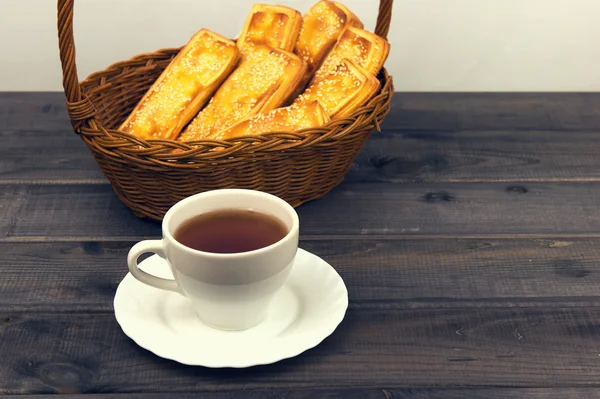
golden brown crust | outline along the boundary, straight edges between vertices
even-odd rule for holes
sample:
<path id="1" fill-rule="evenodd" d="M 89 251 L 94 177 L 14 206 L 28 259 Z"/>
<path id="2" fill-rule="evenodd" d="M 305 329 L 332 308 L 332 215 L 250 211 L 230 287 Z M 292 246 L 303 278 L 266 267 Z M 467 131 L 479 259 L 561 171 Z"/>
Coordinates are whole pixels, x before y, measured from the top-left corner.
<path id="1" fill-rule="evenodd" d="M 293 53 L 263 45 L 257 45 L 252 52 L 248 53 L 245 58 L 218 90 L 207 106 L 197 115 L 180 136 L 179 141 L 191 141 L 205 139 L 211 139 L 218 140 L 223 138 L 220 132 L 232 125 L 251 116 L 277 108 L 286 103 L 295 91 L 306 71 L 306 63 Z"/>
<path id="2" fill-rule="evenodd" d="M 320 80 L 329 75 L 340 64 L 343 59 L 347 59 L 362 67 L 372 74 L 377 75 L 383 66 L 389 53 L 390 45 L 386 40 L 375 34 L 362 29 L 351 27 L 347 27 L 342 34 L 335 46 L 329 53 L 319 68 L 316 72 L 311 84 Z"/>
<path id="3" fill-rule="evenodd" d="M 293 51 L 295 45 L 299 35 L 302 22 L 302 16 L 298 11 L 288 7 L 260 4 L 254 4 L 247 18 L 237 43 L 243 55 L 252 51 L 252 46 L 264 44 L 277 49 L 282 49 L 288 51 Z"/>
<path id="4" fill-rule="evenodd" d="M 352 26 L 363 28 L 363 23 L 343 4 L 327 0 L 320 0 L 309 9 L 303 17 L 303 25 L 295 49 L 295 53 L 305 60 L 308 66 L 307 73 L 295 96 L 301 93 L 306 87 L 312 78 L 315 72 L 320 66 L 325 58 L 332 49 L 346 27 Z"/>
<path id="5" fill-rule="evenodd" d="M 364 29 L 364 25 L 362 21 L 349 9 L 343 4 L 339 2 L 334 1 L 333 4 L 339 8 L 346 16 L 348 22 L 348 26 L 350 26 L 355 27 L 360 29 Z"/>
<path id="6" fill-rule="evenodd" d="M 265 113 L 261 113 L 234 125 L 225 130 L 221 134 L 224 139 L 247 136 L 254 136 L 272 132 L 297 132 L 304 129 L 313 128 L 322 126 L 330 120 L 326 113 L 317 101 L 309 101 L 299 104 L 295 104 L 287 107 L 275 109 Z"/>
<path id="7" fill-rule="evenodd" d="M 312 75 L 319 66 L 323 59 L 335 44 L 341 33 L 347 25 L 348 20 L 346 14 L 332 2 L 328 0 L 321 0 L 308 10 L 303 18 L 303 23 L 295 49 L 295 53 L 305 60 L 308 65 L 308 74 Z"/>
<path id="8" fill-rule="evenodd" d="M 208 101 L 212 95 L 231 72 L 239 60 L 239 51 L 234 42 L 206 29 L 202 29 L 193 36 L 189 42 L 185 45 L 143 97 L 126 120 L 122 124 L 119 129 L 144 139 L 175 139 L 184 127 Z"/>
<path id="9" fill-rule="evenodd" d="M 325 76 L 320 80 L 311 84 L 304 93 L 299 96 L 294 102 L 294 104 L 301 104 L 309 102 L 318 101 L 330 118 L 336 118 L 349 116 L 360 107 L 367 103 L 380 89 L 380 82 L 375 76 L 363 68 L 349 60 L 343 59 L 341 63 L 329 74 Z"/>

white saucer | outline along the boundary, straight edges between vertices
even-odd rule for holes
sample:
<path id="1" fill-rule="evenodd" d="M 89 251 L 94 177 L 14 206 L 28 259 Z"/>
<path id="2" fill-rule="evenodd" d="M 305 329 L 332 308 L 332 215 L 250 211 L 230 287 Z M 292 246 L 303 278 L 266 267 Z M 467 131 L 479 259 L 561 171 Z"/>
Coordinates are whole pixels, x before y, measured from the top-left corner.
<path id="1" fill-rule="evenodd" d="M 227 332 L 214 329 L 203 324 L 197 317 L 187 299 L 177 293 L 156 289 L 139 282 L 129 273 L 118 286 L 114 300 L 114 308 L 117 321 L 125 333 L 140 346 L 161 357 L 185 364 L 216 368 L 227 367 L 241 368 L 272 363 L 296 356 L 320 343 L 334 331 L 344 318 L 348 305 L 348 292 L 342 279 L 333 267 L 320 258 L 300 248 L 289 278 L 274 299 L 268 318 L 258 326 L 244 331 Z M 172 274 L 166 262 L 156 254 L 139 263 L 141 269 L 163 278 L 172 278 Z"/>

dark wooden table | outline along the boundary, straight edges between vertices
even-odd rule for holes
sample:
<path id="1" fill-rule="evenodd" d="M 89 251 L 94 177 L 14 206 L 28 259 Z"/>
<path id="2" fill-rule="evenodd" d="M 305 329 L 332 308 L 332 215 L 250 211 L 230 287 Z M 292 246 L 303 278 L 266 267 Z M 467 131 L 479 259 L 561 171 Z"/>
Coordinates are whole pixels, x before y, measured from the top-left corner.
<path id="1" fill-rule="evenodd" d="M 137 219 L 119 201 L 82 142 L 71 132 L 61 93 L 3 93 L 0 100 L 0 394 L 20 394 L 32 398 L 54 393 L 73 395 L 93 393 L 98 398 L 160 398 L 165 393 L 177 393 L 170 397 L 231 398 L 600 398 L 600 94 L 397 94 L 383 132 L 373 135 L 344 183 L 324 198 L 300 207 L 302 246 L 329 261 L 346 281 L 351 299 L 347 317 L 336 332 L 313 350 L 276 364 L 241 370 L 217 370 L 179 365 L 142 350 L 120 330 L 113 315 L 112 301 L 118 282 L 127 274 L 126 253 L 135 241 L 160 235 L 158 224 Z"/>

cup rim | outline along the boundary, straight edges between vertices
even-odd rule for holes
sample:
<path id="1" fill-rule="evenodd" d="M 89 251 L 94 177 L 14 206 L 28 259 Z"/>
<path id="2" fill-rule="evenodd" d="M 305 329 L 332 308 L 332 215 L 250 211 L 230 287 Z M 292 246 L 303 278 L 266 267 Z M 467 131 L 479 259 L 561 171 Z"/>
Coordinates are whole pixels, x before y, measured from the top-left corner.
<path id="1" fill-rule="evenodd" d="M 163 239 L 166 238 L 174 244 L 177 248 L 196 255 L 201 255 L 205 257 L 212 257 L 222 259 L 233 259 L 255 255 L 259 255 L 273 248 L 281 245 L 299 233 L 299 218 L 295 209 L 285 200 L 272 194 L 256 190 L 244 189 L 216 189 L 203 192 L 189 196 L 177 202 L 166 212 L 162 222 L 162 229 Z M 219 253 L 197 250 L 184 245 L 175 239 L 168 227 L 170 219 L 179 209 L 189 203 L 199 199 L 213 196 L 228 195 L 241 195 L 251 195 L 272 200 L 287 210 L 292 219 L 292 225 L 287 234 L 276 242 L 265 247 L 250 251 L 230 253 Z"/>

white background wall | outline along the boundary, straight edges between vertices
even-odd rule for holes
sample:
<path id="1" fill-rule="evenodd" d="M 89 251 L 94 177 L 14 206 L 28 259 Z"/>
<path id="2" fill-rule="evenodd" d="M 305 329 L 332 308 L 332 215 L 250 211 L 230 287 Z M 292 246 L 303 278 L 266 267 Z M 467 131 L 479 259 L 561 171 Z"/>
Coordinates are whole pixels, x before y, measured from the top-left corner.
<path id="1" fill-rule="evenodd" d="M 398 91 L 600 91 L 600 0 L 396 0 L 390 37 L 392 51 L 387 63 L 388 70 L 394 75 Z M 199 28 L 206 27 L 231 37 L 236 37 L 253 0 L 76 0 L 75 22 L 78 63 L 81 78 L 114 62 L 141 52 L 182 45 Z M 26 90 L 62 90 L 57 48 L 55 0 L 0 0 L 0 91 Z M 378 4 L 377 0 L 342 0 L 361 17 L 369 29 L 373 30 Z M 262 1 L 290 5 L 304 12 L 313 0 Z"/>

